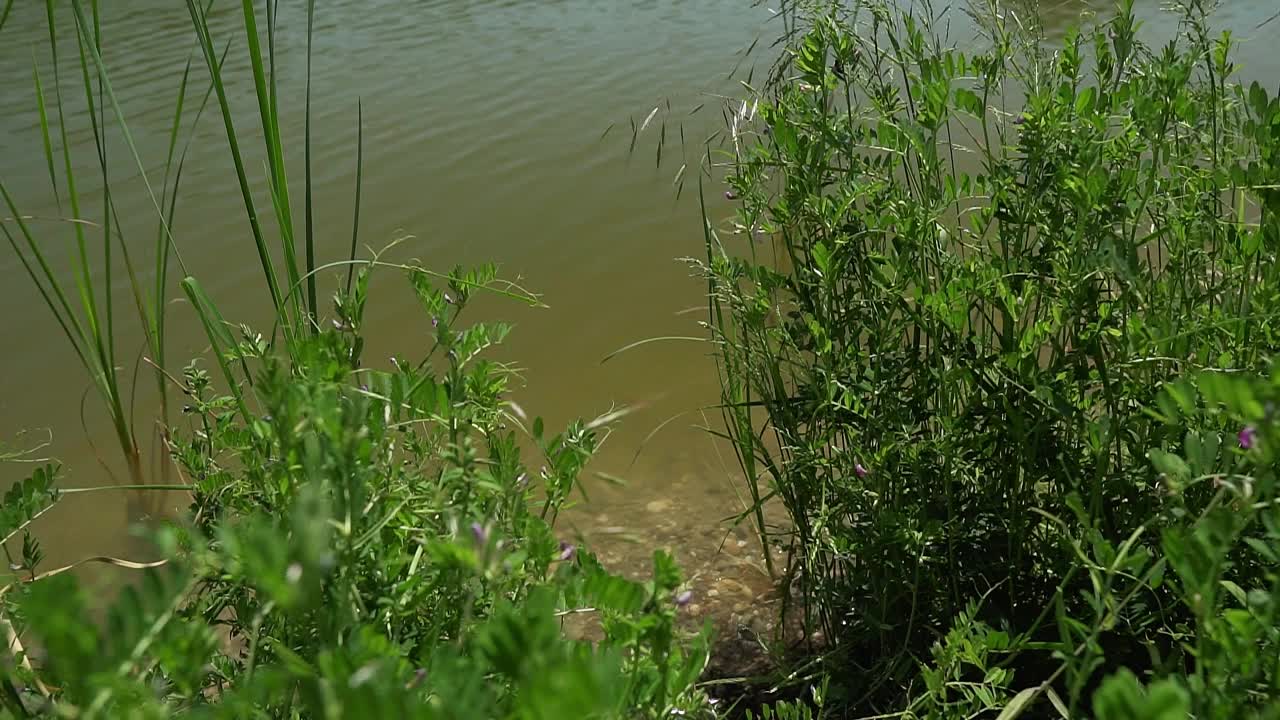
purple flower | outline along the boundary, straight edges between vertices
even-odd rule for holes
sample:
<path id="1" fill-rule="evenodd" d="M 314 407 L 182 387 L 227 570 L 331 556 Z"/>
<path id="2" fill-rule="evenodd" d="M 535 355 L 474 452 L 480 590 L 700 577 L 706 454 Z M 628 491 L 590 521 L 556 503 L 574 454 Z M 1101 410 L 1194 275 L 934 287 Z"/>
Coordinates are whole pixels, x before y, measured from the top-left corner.
<path id="1" fill-rule="evenodd" d="M 674 601 L 677 606 L 682 608 L 688 605 L 692 601 L 693 593 L 691 590 L 685 590 L 676 595 Z"/>
<path id="2" fill-rule="evenodd" d="M 477 545 L 482 547 L 488 544 L 490 532 L 488 528 L 478 523 L 472 523 L 470 527 L 473 537 Z"/>
<path id="3" fill-rule="evenodd" d="M 1257 430 L 1252 426 L 1245 426 L 1238 432 L 1238 440 L 1240 447 L 1246 450 L 1252 449 L 1256 445 L 1257 437 Z"/>
<path id="4" fill-rule="evenodd" d="M 574 558 L 576 551 L 576 547 L 574 544 L 564 541 L 560 541 L 560 549 L 559 560 L 565 562 L 570 561 Z"/>
<path id="5" fill-rule="evenodd" d="M 1012 121 L 1016 125 L 1022 125 L 1026 120 L 1026 115 L 1019 115 Z"/>
<path id="6" fill-rule="evenodd" d="M 439 321 L 437 317 L 432 317 L 431 321 L 433 328 L 438 326 Z"/>
<path id="7" fill-rule="evenodd" d="M 855 463 L 855 467 L 854 470 L 856 475 L 861 479 L 866 478 L 870 473 L 870 471 L 860 463 Z"/>
<path id="8" fill-rule="evenodd" d="M 737 195 L 731 190 L 726 190 L 724 194 L 726 199 L 731 201 L 737 199 Z"/>

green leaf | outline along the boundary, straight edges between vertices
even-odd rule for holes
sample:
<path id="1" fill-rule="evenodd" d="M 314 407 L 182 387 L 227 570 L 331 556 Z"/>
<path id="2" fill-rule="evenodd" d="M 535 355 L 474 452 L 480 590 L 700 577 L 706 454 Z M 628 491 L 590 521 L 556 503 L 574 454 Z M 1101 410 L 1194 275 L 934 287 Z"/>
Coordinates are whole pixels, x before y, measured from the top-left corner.
<path id="1" fill-rule="evenodd" d="M 1269 102 L 1266 91 L 1257 81 L 1253 81 L 1248 90 L 1248 97 L 1254 113 L 1258 118 L 1266 118 Z"/>
<path id="2" fill-rule="evenodd" d="M 1177 680 L 1170 678 L 1155 683 L 1148 689 L 1144 688 L 1130 670 L 1122 669 L 1104 680 L 1094 695 L 1092 702 L 1096 720 L 1185 720 L 1190 714 L 1190 697 L 1186 690 Z"/>
<path id="3" fill-rule="evenodd" d="M 983 105 L 979 96 L 970 90 L 963 88 L 957 88 L 955 91 L 955 101 L 958 109 L 976 117 L 982 117 L 984 113 Z"/>
<path id="4" fill-rule="evenodd" d="M 1034 686 L 1024 689 L 1017 693 L 1003 709 L 996 720 L 1013 720 L 1019 717 L 1033 704 L 1039 693 L 1039 686 Z"/>
<path id="5" fill-rule="evenodd" d="M 825 244 L 820 241 L 814 244 L 811 250 L 811 255 L 815 265 L 822 276 L 827 276 L 830 266 L 830 251 Z"/>
<path id="6" fill-rule="evenodd" d="M 59 465 L 50 463 L 36 468 L 30 476 L 12 485 L 4 495 L 0 509 L 0 544 L 5 543 L 16 534 L 24 529 L 37 517 L 58 500 L 58 491 L 53 485 L 59 471 Z"/>
<path id="7" fill-rule="evenodd" d="M 593 565 L 584 581 L 583 590 L 586 600 L 599 609 L 620 613 L 633 613 L 639 611 L 645 602 L 647 594 L 643 585 L 611 574 L 598 565 Z"/>
<path id="8" fill-rule="evenodd" d="M 1072 720 L 1069 710 L 1066 705 L 1057 693 L 1052 687 L 1046 687 L 1046 695 L 1051 704 L 1063 720 Z"/>
<path id="9" fill-rule="evenodd" d="M 1086 115 L 1092 112 L 1096 104 L 1097 96 L 1097 92 L 1096 88 L 1091 86 L 1087 88 L 1076 98 L 1075 107 L 1077 114 Z"/>
<path id="10" fill-rule="evenodd" d="M 1155 468 L 1170 479 L 1177 481 L 1185 481 L 1191 478 L 1191 470 L 1181 457 L 1158 448 L 1153 448 L 1148 452 L 1148 456 Z"/>
<path id="11" fill-rule="evenodd" d="M 1248 607 L 1248 601 L 1246 592 L 1236 583 L 1229 580 L 1222 580 L 1218 583 L 1225 589 L 1239 602 L 1242 607 Z"/>

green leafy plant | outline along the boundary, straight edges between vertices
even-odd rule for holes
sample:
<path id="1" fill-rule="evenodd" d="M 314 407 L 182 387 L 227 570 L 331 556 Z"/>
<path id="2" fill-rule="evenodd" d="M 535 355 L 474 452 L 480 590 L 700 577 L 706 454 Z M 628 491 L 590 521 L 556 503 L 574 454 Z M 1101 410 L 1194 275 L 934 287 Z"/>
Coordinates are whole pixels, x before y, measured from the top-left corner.
<path id="1" fill-rule="evenodd" d="M 171 432 L 175 459 L 193 495 L 189 522 L 171 524 L 159 538 L 169 562 L 126 590 L 99 627 L 71 576 L 57 571 L 13 579 L 4 598 L 18 633 L 43 649 L 44 661 L 14 665 L 6 676 L 12 714 L 74 714 L 80 717 L 329 717 L 336 715 L 476 718 L 659 717 L 708 713 L 709 704 L 694 687 L 707 657 L 706 637 L 688 639 L 675 628 L 682 577 L 669 555 L 656 553 L 653 579 L 644 585 L 612 575 L 575 541 L 557 538 L 552 524 L 596 446 L 604 422 L 578 423 L 551 437 L 536 419 L 527 433 L 545 465 L 535 473 L 521 462 L 520 418 L 508 412 L 503 399 L 512 371 L 481 356 L 506 330 L 496 324 L 461 325 L 459 319 L 474 292 L 495 285 L 492 269 L 450 273 L 438 288 L 423 270 L 409 270 L 409 278 L 433 321 L 429 347 L 419 359 L 397 359 L 383 372 L 362 364 L 360 331 L 373 261 L 357 272 L 351 293 L 338 293 L 335 327 L 296 339 L 292 358 L 275 356 L 253 333 L 216 351 L 232 392 L 222 396 L 197 362 L 187 367 L 183 381 L 188 430 Z M 569 640 L 557 618 L 581 614 L 596 618 L 600 641 Z M 32 499 L 13 507 L 42 507 L 49 493 L 44 470 L 13 493 Z"/>
<path id="2" fill-rule="evenodd" d="M 1230 36 L 1211 33 L 1208 2 L 1181 1 L 1179 35 L 1158 48 L 1141 43 L 1131 2 L 1054 45 L 1039 32 L 1033 7 L 996 1 L 971 3 L 964 21 L 979 30 L 972 52 L 959 50 L 943 37 L 959 8 L 871 1 L 791 3 L 781 58 L 766 82 L 733 108 L 725 151 L 711 159 L 738 211 L 728 228 L 706 221 L 706 256 L 697 264 L 708 281 L 710 338 L 717 344 L 725 421 L 755 505 L 749 514 L 764 545 L 787 558 L 779 576 L 811 646 L 832 667 L 832 701 L 873 714 L 902 710 L 946 718 L 999 710 L 1008 718 L 1049 695 L 1075 718 L 1109 669 L 1168 672 L 1179 645 L 1210 631 L 1157 575 L 1177 562 L 1165 530 L 1205 531 L 1189 521 L 1215 502 L 1203 483 L 1185 493 L 1184 517 L 1174 517 L 1167 478 L 1195 477 L 1229 451 L 1218 432 L 1188 440 L 1181 425 L 1162 423 L 1152 413 L 1165 383 L 1206 370 L 1264 374 L 1276 350 L 1277 149 L 1280 145 L 1280 102 L 1262 86 L 1237 84 Z M 765 504 L 780 504 L 789 522 L 782 528 L 765 523 Z"/>

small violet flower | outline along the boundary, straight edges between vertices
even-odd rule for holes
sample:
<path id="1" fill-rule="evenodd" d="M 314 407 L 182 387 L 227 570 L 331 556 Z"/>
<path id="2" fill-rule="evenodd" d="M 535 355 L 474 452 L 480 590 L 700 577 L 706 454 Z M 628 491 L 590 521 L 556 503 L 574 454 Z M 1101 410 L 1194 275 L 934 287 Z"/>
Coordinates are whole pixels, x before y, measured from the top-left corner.
<path id="1" fill-rule="evenodd" d="M 674 601 L 677 606 L 682 608 L 688 605 L 692 601 L 693 593 L 691 590 L 685 590 L 676 595 Z"/>
<path id="2" fill-rule="evenodd" d="M 1252 449 L 1256 445 L 1257 439 L 1257 430 L 1252 426 L 1245 426 L 1239 431 L 1238 440 L 1240 447 L 1246 450 Z"/>
<path id="3" fill-rule="evenodd" d="M 731 201 L 737 199 L 737 195 L 731 190 L 726 190 L 724 194 L 726 199 Z"/>
<path id="4" fill-rule="evenodd" d="M 564 541 L 560 541 L 560 552 L 558 557 L 560 561 L 567 562 L 572 560 L 576 553 L 576 547 L 574 544 Z"/>
<path id="5" fill-rule="evenodd" d="M 854 471 L 858 478 L 863 479 L 867 477 L 871 473 L 868 469 L 860 463 L 855 463 Z"/>
<path id="6" fill-rule="evenodd" d="M 474 539 L 477 545 L 482 547 L 488 544 L 490 532 L 488 528 L 478 523 L 472 523 L 470 528 Z"/>
<path id="7" fill-rule="evenodd" d="M 1019 115 L 1013 120 L 1013 124 L 1018 125 L 1023 125 L 1026 121 L 1026 115 Z"/>

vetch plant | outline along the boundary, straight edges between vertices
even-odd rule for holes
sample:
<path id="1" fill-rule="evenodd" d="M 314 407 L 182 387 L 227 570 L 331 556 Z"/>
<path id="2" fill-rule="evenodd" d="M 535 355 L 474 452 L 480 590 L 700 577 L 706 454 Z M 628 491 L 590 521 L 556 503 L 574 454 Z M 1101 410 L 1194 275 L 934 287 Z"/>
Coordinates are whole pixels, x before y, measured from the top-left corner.
<path id="1" fill-rule="evenodd" d="M 1110 608 L 1114 585 L 1149 570 L 1171 507 L 1166 461 L 1184 433 L 1150 414 L 1167 382 L 1206 370 L 1265 375 L 1279 346 L 1275 326 L 1280 310 L 1275 258 L 1280 242 L 1280 99 L 1257 83 L 1239 84 L 1230 35 L 1211 31 L 1210 2 L 1182 0 L 1178 35 L 1157 48 L 1142 44 L 1130 1 L 1055 43 L 1043 38 L 1028 4 L 989 0 L 960 7 L 862 0 L 788 4 L 782 56 L 764 84 L 750 89 L 710 170 L 728 184 L 736 212 L 727 229 L 704 215 L 708 324 L 719 362 L 726 433 L 733 441 L 754 506 L 745 514 L 766 546 L 782 553 L 783 619 L 799 618 L 804 642 L 834 669 L 828 701 L 872 714 L 918 710 L 920 666 L 933 667 L 931 717 L 966 716 L 1017 702 L 1004 693 L 1044 681 L 1076 718 L 1107 667 L 1168 672 L 1168 649 L 1152 658 L 1153 634 L 1175 645 L 1190 637 L 1191 615 L 1160 587 Z M 941 661 L 933 648 L 957 616 L 961 627 L 1001 633 L 999 671 L 973 696 L 974 673 L 994 660 L 953 645 L 981 643 L 986 631 L 947 636 Z M 1228 431 L 1248 454 L 1267 451 L 1267 433 L 1248 417 Z M 1134 535 L 1123 564 L 1113 554 L 1086 560 L 1063 545 L 1065 536 L 1116 554 Z M 1048 644 L 1076 659 L 1065 669 L 1025 651 Z M 975 27 L 979 38 L 964 51 L 946 39 L 948 26 Z M 1200 485 L 1186 495 L 1187 513 L 1202 513 L 1214 494 Z M 786 510 L 785 526 L 766 523 L 767 502 Z M 1225 443 L 1207 439 L 1189 451 L 1212 457 Z M 760 230 L 771 243 L 741 242 Z"/>
<path id="2" fill-rule="evenodd" d="M 556 540 L 552 524 L 597 445 L 601 423 L 578 423 L 550 437 L 537 419 L 527 431 L 548 470 L 534 484 L 522 460 L 519 419 L 504 410 L 510 370 L 481 356 L 503 333 L 494 325 L 460 323 L 471 294 L 494 283 L 491 269 L 452 273 L 445 282 L 455 299 L 423 356 L 379 371 L 360 360 L 362 310 L 374 261 L 357 272 L 350 296 L 340 293 L 334 305 L 347 308 L 342 326 L 299 337 L 289 358 L 249 342 L 216 346 L 214 361 L 226 374 L 231 394 L 221 395 L 197 362 L 185 371 L 186 430 L 173 429 L 174 458 L 192 491 L 191 512 L 158 535 L 167 560 L 125 591 L 99 628 L 89 615 L 87 599 L 64 569 L 38 570 L 39 554 L 24 550 L 25 567 L 2 587 L 4 608 L 23 647 L 40 646 L 44 659 L 30 664 L 23 653 L 2 668 L 4 706 L 11 717 L 51 714 L 91 718 L 191 716 L 501 718 L 709 716 L 709 705 L 694 685 L 707 657 L 706 636 L 687 638 L 675 624 L 681 574 L 667 554 L 655 553 L 653 579 L 644 585 L 610 574 L 585 550 Z M 44 469 L 10 493 L 13 507 L 4 517 L 8 538 L 58 497 Z M 584 613 L 596 618 L 603 637 L 595 643 L 567 638 L 558 618 Z M 408 274 L 424 305 L 431 308 L 445 294 L 419 270 Z"/>

